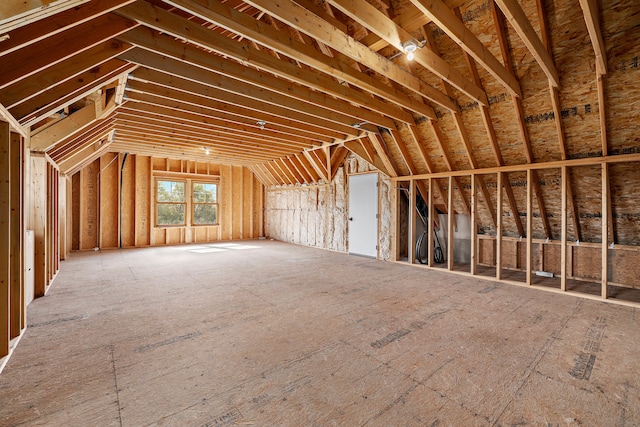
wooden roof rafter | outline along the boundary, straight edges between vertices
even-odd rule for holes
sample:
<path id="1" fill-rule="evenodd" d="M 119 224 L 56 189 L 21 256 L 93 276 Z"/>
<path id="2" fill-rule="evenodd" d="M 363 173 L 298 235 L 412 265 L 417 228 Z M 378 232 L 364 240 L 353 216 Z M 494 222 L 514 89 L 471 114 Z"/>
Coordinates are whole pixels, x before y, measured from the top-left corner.
<path id="1" fill-rule="evenodd" d="M 561 107 L 559 98 L 558 87 L 553 85 L 550 80 L 549 87 L 552 107 L 555 119 L 556 130 L 559 143 L 560 157 L 561 161 L 567 159 L 566 139 L 562 120 Z M 581 240 L 580 224 L 578 212 L 573 191 L 573 186 L 571 183 L 571 171 L 567 170 L 568 177 L 567 182 L 567 199 L 569 203 L 574 230 L 577 240 Z M 536 0 L 538 7 L 538 16 L 540 23 L 541 32 L 543 36 L 542 41 L 544 47 L 548 52 L 550 57 L 552 54 L 551 43 L 546 14 L 546 11 L 541 0 Z"/>
<path id="2" fill-rule="evenodd" d="M 560 85 L 559 76 L 554 63 L 552 56 L 538 36 L 532 25 L 517 0 L 494 0 L 497 4 L 514 29 L 540 66 L 554 88 Z"/>
<path id="3" fill-rule="evenodd" d="M 506 69 L 515 78 L 515 73 L 506 35 L 506 28 L 504 16 L 494 2 L 490 2 L 491 6 L 492 15 L 498 36 L 498 40 Z M 516 114 L 516 120 L 525 152 L 526 161 L 530 164 L 535 162 L 528 133 L 525 125 L 524 114 L 521 97 L 517 97 L 512 94 L 512 100 Z M 531 170 L 533 190 L 538 206 L 543 227 L 547 238 L 552 238 L 550 225 L 540 187 L 537 170 Z"/>
<path id="4" fill-rule="evenodd" d="M 237 12 L 216 0 L 210 0 L 205 4 L 204 0 L 169 0 L 173 4 L 191 12 L 210 22 L 215 22 L 281 54 L 286 55 L 313 68 L 331 75 L 340 81 L 344 81 L 389 100 L 399 106 L 429 117 L 435 118 L 435 113 L 429 106 L 415 102 L 406 96 L 395 92 L 371 77 L 355 70 L 331 55 L 324 54 L 329 52 L 325 49 L 323 53 L 317 51 L 310 45 L 287 36 L 285 32 L 276 30 L 269 25 Z M 370 98 L 354 97 L 353 92 L 345 91 L 344 86 L 329 85 L 321 90 L 328 90 L 335 96 L 344 96 L 345 93 L 349 94 L 354 102 L 359 103 L 364 102 L 372 108 L 384 113 L 384 109 L 375 106 L 381 105 L 379 101 Z M 388 115 L 402 121 L 411 120 L 410 116 L 404 115 L 399 117 L 396 113 Z M 327 47 L 331 45 L 311 35 L 311 39 L 323 46 Z M 299 28 L 292 27 L 296 31 L 306 35 Z"/>
<path id="5" fill-rule="evenodd" d="M 520 97 L 522 96 L 521 90 L 519 84 L 515 78 L 493 55 L 482 43 L 475 34 L 468 29 L 461 20 L 457 18 L 451 9 L 440 0 L 410 0 L 414 5 L 427 16 L 453 40 L 467 52 L 504 86 L 511 94 Z"/>
<path id="6" fill-rule="evenodd" d="M 52 88 L 76 78 L 82 78 L 83 74 L 94 70 L 128 50 L 133 48 L 132 45 L 113 40 L 108 40 L 89 49 L 78 53 L 72 56 L 65 61 L 51 65 L 27 78 L 23 78 L 0 91 L 0 104 L 11 106 L 16 105 L 42 94 Z"/>
<path id="7" fill-rule="evenodd" d="M 31 126 L 59 111 L 80 100 L 116 79 L 123 78 L 136 68 L 136 65 L 114 59 L 95 69 L 88 71 L 73 79 L 52 87 L 38 96 L 17 104 L 10 108 L 11 113 L 16 117 L 26 126 Z"/>
<path id="8" fill-rule="evenodd" d="M 328 0 L 328 2 L 373 32 L 400 51 L 404 50 L 403 44 L 413 39 L 411 34 L 364 0 Z M 414 61 L 426 68 L 468 96 L 482 105 L 488 105 L 486 93 L 474 83 L 469 80 L 453 67 L 430 50 L 419 49 L 414 52 L 415 57 Z M 459 111 L 456 105 L 451 111 Z M 445 93 L 448 97 L 453 98 L 450 93 Z"/>
<path id="9" fill-rule="evenodd" d="M 315 117 L 302 113 L 294 112 L 283 107 L 263 103 L 253 99 L 173 76 L 154 70 L 152 74 L 145 69 L 137 72 L 131 79 L 131 87 L 137 87 L 135 81 L 150 84 L 154 91 L 150 93 L 130 91 L 129 99 L 137 102 L 156 106 L 161 109 L 168 109 L 182 112 L 178 115 L 181 119 L 188 120 L 190 114 L 246 124 L 258 125 L 261 121 L 284 133 L 308 138 L 310 147 L 313 141 L 327 142 L 344 136 L 343 128 L 334 126 L 327 130 L 328 124 Z M 170 85 L 173 81 L 177 85 Z"/>
<path id="10" fill-rule="evenodd" d="M 413 75 L 403 68 L 373 51 L 350 36 L 337 30 L 334 26 L 296 4 L 293 0 L 246 0 L 251 4 L 291 26 L 309 35 L 336 50 L 341 52 L 387 78 L 394 81 L 423 98 L 442 105 L 448 109 L 457 108 L 450 98 Z M 427 117 L 435 118 L 433 114 Z"/>
<path id="11" fill-rule="evenodd" d="M 1 57 L 5 65 L 0 76 L 0 89 L 4 89 L 12 84 L 29 77 L 55 64 L 60 63 L 84 51 L 88 50 L 114 38 L 136 26 L 137 24 L 112 14 L 108 14 L 99 17 L 31 45 L 29 49 L 14 51 Z"/>
<path id="12" fill-rule="evenodd" d="M 278 60 L 269 54 L 253 49 L 247 49 L 223 36 L 219 37 L 214 33 L 189 21 L 182 21 L 168 12 L 150 5 L 142 7 L 143 3 L 136 4 L 122 8 L 117 12 L 160 31 L 185 39 L 194 44 L 214 51 L 255 66 L 261 70 L 276 74 L 300 85 L 297 89 L 289 84 L 289 95 L 325 106 L 330 105 L 337 110 L 345 111 L 350 108 L 359 119 L 387 127 L 394 127 L 393 121 L 381 114 L 361 107 L 356 108 L 343 98 L 353 101 L 361 105 L 366 103 L 381 110 L 386 114 L 399 118 L 406 117 L 406 113 L 376 100 L 364 98 L 360 92 L 347 90 L 336 82 L 323 76 L 313 75 L 286 61 Z M 272 90 L 283 86 L 283 81 L 275 78 L 271 78 L 258 71 L 252 72 L 241 64 L 225 61 L 225 66 L 215 66 L 223 62 L 210 55 L 205 64 L 211 70 L 227 73 L 228 76 L 254 84 L 259 84 Z M 157 43 L 149 44 L 155 37 L 145 33 L 131 33 L 131 37 L 135 34 L 137 38 L 128 38 L 133 43 L 159 51 L 164 47 Z M 328 91 L 334 96 L 340 96 L 340 99 L 328 99 L 325 94 L 302 89 L 311 87 Z M 194 59 L 205 57 L 192 53 Z"/>
<path id="13" fill-rule="evenodd" d="M 232 95 L 238 95 L 243 98 L 247 98 L 285 110 L 292 110 L 286 115 L 292 115 L 298 112 L 309 117 L 309 121 L 328 130 L 346 134 L 358 135 L 358 131 L 352 125 L 358 119 L 328 109 L 311 105 L 302 101 L 292 99 L 281 93 L 265 90 L 259 90 L 255 86 L 235 80 L 195 66 L 187 64 L 180 60 L 166 57 L 154 52 L 140 50 L 125 54 L 121 57 L 137 64 L 209 86 L 215 90 L 219 89 Z"/>

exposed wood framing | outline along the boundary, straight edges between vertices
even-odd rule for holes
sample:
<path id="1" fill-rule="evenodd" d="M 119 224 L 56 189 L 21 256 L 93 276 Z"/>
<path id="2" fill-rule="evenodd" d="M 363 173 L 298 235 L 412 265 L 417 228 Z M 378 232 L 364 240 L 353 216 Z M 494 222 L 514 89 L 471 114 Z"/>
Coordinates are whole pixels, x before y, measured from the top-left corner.
<path id="1" fill-rule="evenodd" d="M 339 70 L 327 56 L 323 55 L 301 42 L 299 43 L 286 36 L 276 28 L 272 28 L 222 3 L 215 1 L 195 0 L 170 0 L 170 4 L 195 15 L 215 25 L 219 25 L 280 53 L 288 55 L 293 51 L 299 53 L 296 59 L 314 67 L 326 70 L 344 80 L 364 86 L 360 80 L 365 78 L 347 70 Z M 224 54 L 233 56 L 244 61 L 249 60 L 266 71 L 273 72 L 283 77 L 309 86 L 345 100 L 361 105 L 378 112 L 405 122 L 411 120 L 411 116 L 398 108 L 348 88 L 329 78 L 316 73 L 304 72 L 293 64 L 281 61 L 274 61 L 273 56 L 254 50 L 245 49 L 237 43 L 227 43 L 226 37 L 222 37 L 223 45 L 221 46 L 217 38 L 211 41 L 217 50 L 224 49 Z M 411 102 L 407 97 L 400 102 L 402 106 L 419 109 L 432 113 L 432 110 L 426 110 L 427 106 Z M 390 95 L 388 89 L 379 88 L 379 96 Z M 209 40 L 212 36 L 208 31 L 206 36 Z M 327 59 L 331 67 L 327 68 Z M 395 96 L 399 101 L 402 96 Z"/>
<path id="2" fill-rule="evenodd" d="M 389 60 L 377 54 L 348 35 L 343 33 L 338 33 L 333 30 L 333 26 L 290 0 L 248 0 L 247 3 L 271 15 L 302 32 L 307 34 L 338 51 L 343 52 L 355 60 L 383 75 L 419 95 L 438 103 L 441 99 L 441 93 Z M 427 117 L 435 118 L 435 114 Z"/>
<path id="3" fill-rule="evenodd" d="M 610 209 L 609 202 L 610 198 L 609 195 L 610 190 L 608 165 L 605 163 L 601 163 L 601 178 L 602 182 L 601 191 L 601 269 L 601 296 L 604 300 L 608 298 L 609 266 L 608 268 L 609 237 L 608 233 L 609 229 L 609 216 L 606 212 Z"/>
<path id="4" fill-rule="evenodd" d="M 563 128 L 560 102 L 558 90 L 556 86 L 549 84 L 549 88 L 551 97 L 551 101 L 555 119 L 556 128 L 559 144 L 560 156 L 561 160 L 566 160 L 567 156 L 565 132 Z M 539 21 L 540 21 L 541 32 L 544 36 L 542 41 L 544 48 L 548 51 L 550 59 L 552 54 L 550 37 L 547 25 L 546 11 L 542 4 L 542 0 L 537 0 Z M 571 210 L 573 224 L 577 240 L 581 240 L 579 216 L 577 210 L 573 193 L 573 188 L 569 177 L 567 192 L 567 196 L 570 203 L 569 206 Z"/>
<path id="5" fill-rule="evenodd" d="M 601 31 L 598 6 L 598 0 L 578 0 L 583 11 L 584 18 L 589 36 L 594 49 L 598 74 L 602 74 L 603 75 L 607 73 L 607 65 L 606 50 Z"/>
<path id="6" fill-rule="evenodd" d="M 498 215 L 497 217 L 496 232 L 496 246 L 495 250 L 496 268 L 496 277 L 498 280 L 502 279 L 502 261 L 503 223 L 503 198 L 504 174 L 500 172 L 497 175 L 497 192 L 496 201 L 497 207 L 496 211 Z"/>
<path id="7" fill-rule="evenodd" d="M 335 7 L 375 33 L 382 39 L 400 51 L 404 50 L 403 43 L 412 40 L 412 35 L 401 27 L 372 5 L 363 0 L 329 0 Z M 470 81 L 432 50 L 419 49 L 414 53 L 416 62 L 430 70 L 439 77 L 482 105 L 488 105 L 487 97 L 483 89 L 476 84 Z M 455 103 L 448 101 L 449 110 L 455 112 L 459 110 Z M 450 94 L 445 94 L 453 99 Z"/>
<path id="8" fill-rule="evenodd" d="M 0 16 L 3 17 L 0 21 L 0 34 L 5 33 L 69 9 L 78 7 L 90 0 L 56 0 L 52 1 L 42 0 L 5 0 L 0 9 Z"/>
<path id="9" fill-rule="evenodd" d="M 10 266 L 11 242 L 11 143 L 9 122 L 0 121 L 0 241 L 0 360 L 9 355 L 11 335 L 10 323 L 11 319 L 11 287 Z"/>
<path id="10" fill-rule="evenodd" d="M 518 83 L 513 74 L 508 71 L 482 43 L 447 6 L 440 0 L 412 0 L 413 4 L 439 27 L 477 61 L 505 87 L 511 93 L 515 96 L 521 97 L 521 91 Z"/>
<path id="11" fill-rule="evenodd" d="M 495 0 L 502 11 L 540 66 L 548 78 L 551 86 L 556 87 L 560 85 L 558 73 L 556 69 L 551 55 L 545 47 L 519 4 L 516 0 Z"/>
<path id="12" fill-rule="evenodd" d="M 513 76 L 515 81 L 515 71 L 513 67 L 513 63 L 507 40 L 504 16 L 492 1 L 490 2 L 493 17 L 504 62 L 507 72 Z M 524 113 L 521 98 L 512 95 L 512 100 L 514 104 L 518 126 L 524 146 L 527 163 L 533 163 L 534 160 L 528 133 L 524 121 Z M 537 200 L 542 222 L 547 238 L 551 238 L 551 230 L 538 180 L 537 173 L 534 172 L 533 180 L 534 192 Z"/>

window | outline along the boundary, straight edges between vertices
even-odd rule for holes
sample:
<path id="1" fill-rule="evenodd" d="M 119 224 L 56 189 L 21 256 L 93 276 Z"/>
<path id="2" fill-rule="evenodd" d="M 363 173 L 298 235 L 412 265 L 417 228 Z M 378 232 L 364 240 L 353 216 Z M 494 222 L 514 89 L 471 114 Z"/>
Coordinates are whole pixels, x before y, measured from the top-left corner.
<path id="1" fill-rule="evenodd" d="M 211 182 L 193 182 L 189 179 L 182 180 L 158 179 L 156 191 L 156 226 L 185 226 L 218 225 L 218 210 L 217 183 Z"/>
<path id="2" fill-rule="evenodd" d="M 180 181 L 157 180 L 156 207 L 157 205 L 156 219 L 157 225 L 185 225 L 186 202 L 185 193 L 185 181 Z"/>
<path id="3" fill-rule="evenodd" d="M 217 224 L 217 184 L 211 183 L 194 182 L 192 186 L 192 193 L 193 225 L 206 225 Z"/>

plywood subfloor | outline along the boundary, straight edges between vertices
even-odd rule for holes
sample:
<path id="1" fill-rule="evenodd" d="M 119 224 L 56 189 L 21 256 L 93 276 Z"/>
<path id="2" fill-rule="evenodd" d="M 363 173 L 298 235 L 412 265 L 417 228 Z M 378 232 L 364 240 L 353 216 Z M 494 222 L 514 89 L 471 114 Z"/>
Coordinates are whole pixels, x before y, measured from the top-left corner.
<path id="1" fill-rule="evenodd" d="M 277 242 L 263 240 L 235 242 L 242 246 L 204 245 L 77 253 L 64 262 L 50 294 L 29 306 L 29 327 L 0 378 L 0 425 L 101 426 L 334 426 L 470 426 L 474 425 L 633 426 L 640 420 L 640 310 L 604 303 Z"/>

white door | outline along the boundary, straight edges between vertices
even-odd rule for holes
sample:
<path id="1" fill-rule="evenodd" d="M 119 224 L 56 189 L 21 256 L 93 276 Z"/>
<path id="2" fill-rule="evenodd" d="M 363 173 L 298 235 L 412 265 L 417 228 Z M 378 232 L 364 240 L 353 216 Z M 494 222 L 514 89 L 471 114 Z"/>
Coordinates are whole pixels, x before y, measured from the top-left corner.
<path id="1" fill-rule="evenodd" d="M 348 243 L 349 253 L 359 255 L 377 258 L 378 230 L 378 173 L 366 174 L 349 176 L 349 188 Z"/>

